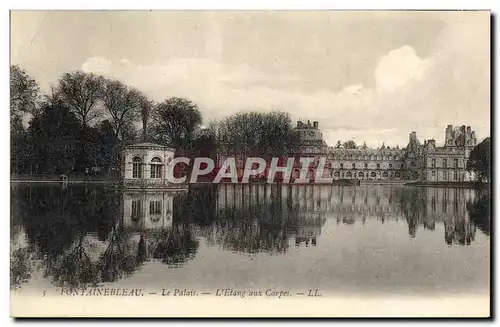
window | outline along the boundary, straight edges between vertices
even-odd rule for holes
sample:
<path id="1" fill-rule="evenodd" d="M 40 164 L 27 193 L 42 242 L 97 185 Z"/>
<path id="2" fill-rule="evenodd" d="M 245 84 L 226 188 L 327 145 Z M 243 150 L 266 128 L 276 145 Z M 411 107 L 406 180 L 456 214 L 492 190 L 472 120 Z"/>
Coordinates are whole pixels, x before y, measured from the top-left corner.
<path id="1" fill-rule="evenodd" d="M 343 169 L 344 167 L 343 163 L 340 163 L 340 168 Z"/>
<path id="2" fill-rule="evenodd" d="M 436 175 L 436 171 L 432 171 L 432 176 L 435 177 Z"/>
<path id="3" fill-rule="evenodd" d="M 371 172 L 370 175 L 370 177 L 374 177 L 372 178 L 376 177 L 376 173 L 375 172 Z"/>
<path id="4" fill-rule="evenodd" d="M 367 169 L 368 168 L 368 164 L 366 163 L 364 163 L 364 168 Z"/>
<path id="5" fill-rule="evenodd" d="M 364 175 L 364 173 L 363 172 L 359 172 L 358 175 L 359 178 L 363 179 Z"/>
<path id="6" fill-rule="evenodd" d="M 377 169 L 380 169 L 380 164 L 378 164 L 376 165 Z"/>
<path id="7" fill-rule="evenodd" d="M 138 218 L 140 214 L 141 208 L 141 204 L 140 200 L 133 200 L 132 203 L 131 214 L 132 218 Z"/>
<path id="8" fill-rule="evenodd" d="M 388 173 L 386 172 L 385 171 L 382 175 L 382 177 L 387 178 L 388 177 Z"/>
<path id="9" fill-rule="evenodd" d="M 396 172 L 395 175 L 396 178 L 400 178 L 400 173 L 398 172 Z"/>
<path id="10" fill-rule="evenodd" d="M 392 160 L 392 155 L 389 155 L 388 159 L 391 160 Z"/>
<path id="11" fill-rule="evenodd" d="M 142 162 L 141 158 L 137 157 L 134 157 L 132 161 L 133 163 L 133 172 L 132 177 L 135 178 L 142 178 Z"/>
<path id="12" fill-rule="evenodd" d="M 150 201 L 150 214 L 152 215 L 157 214 L 161 214 L 161 201 Z"/>
<path id="13" fill-rule="evenodd" d="M 459 179 L 457 178 L 458 176 L 457 171 L 454 171 L 453 175 L 453 179 L 455 180 Z M 456 158 L 455 160 L 457 160 Z"/>
<path id="14" fill-rule="evenodd" d="M 338 171 L 334 172 L 334 177 L 338 178 L 340 175 Z"/>
<path id="15" fill-rule="evenodd" d="M 448 175 L 446 170 L 445 172 L 444 170 L 443 175 L 443 180 L 447 180 L 448 178 L 448 176 L 446 175 Z"/>
<path id="16" fill-rule="evenodd" d="M 442 162 L 443 160 L 443 168 L 447 168 L 447 159 L 443 159 Z"/>
<path id="17" fill-rule="evenodd" d="M 150 168 L 151 166 L 150 173 L 150 178 L 154 179 L 161 178 L 161 167 L 162 169 L 161 159 L 157 157 L 156 157 L 151 160 Z"/>
<path id="18" fill-rule="evenodd" d="M 352 174 L 350 171 L 346 173 L 346 177 L 350 179 L 351 177 L 352 179 Z"/>
<path id="19" fill-rule="evenodd" d="M 393 164 L 389 164 L 389 168 L 392 169 L 393 168 Z"/>
<path id="20" fill-rule="evenodd" d="M 458 159 L 454 159 L 454 168 L 458 168 Z"/>
<path id="21" fill-rule="evenodd" d="M 354 169 L 356 168 L 354 162 L 352 165 L 353 170 Z"/>
<path id="22" fill-rule="evenodd" d="M 432 168 L 436 168 L 436 159 L 432 159 Z"/>

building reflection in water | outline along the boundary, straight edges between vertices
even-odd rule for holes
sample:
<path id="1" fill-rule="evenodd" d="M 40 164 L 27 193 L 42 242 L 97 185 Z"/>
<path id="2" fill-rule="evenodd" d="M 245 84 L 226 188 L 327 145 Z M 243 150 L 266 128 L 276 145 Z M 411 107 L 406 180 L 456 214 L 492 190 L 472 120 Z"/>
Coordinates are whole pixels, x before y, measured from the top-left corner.
<path id="1" fill-rule="evenodd" d="M 181 220 L 174 224 L 174 202 L 179 193 L 174 191 L 161 191 L 153 192 L 149 191 L 135 192 L 130 191 L 122 193 L 121 212 L 121 218 L 118 224 L 122 227 L 124 231 L 129 233 L 128 242 L 136 247 L 137 257 L 144 261 L 150 260 L 159 261 L 172 267 L 180 267 L 189 259 L 193 258 L 197 252 L 198 244 L 193 232 L 192 225 L 184 224 Z"/>
<path id="2" fill-rule="evenodd" d="M 172 227 L 173 217 L 173 205 L 174 197 L 176 193 L 172 192 L 125 192 L 122 196 L 122 213 L 123 225 L 125 229 L 129 229 L 138 232 L 166 228 Z"/>
<path id="3" fill-rule="evenodd" d="M 187 192 L 114 192 L 101 187 L 73 186 L 69 187 L 19 186 L 12 189 L 11 254 L 11 286 L 16 287 L 31 278 L 32 270 L 38 267 L 58 285 L 75 286 L 117 281 L 131 274 L 148 261 L 157 261 L 170 267 L 180 267 L 195 257 L 199 247 L 199 240 L 204 239 L 208 245 L 236 252 L 280 254 L 286 252 L 290 246 L 317 246 L 329 240 L 320 234 L 326 222 L 349 225 L 376 221 L 380 222 L 406 220 L 410 237 L 417 237 L 419 227 L 432 232 L 443 225 L 445 244 L 470 245 L 476 237 L 476 227 L 489 236 L 491 194 L 487 191 L 445 188 L 422 188 L 375 186 L 359 187 L 339 187 L 312 185 L 269 185 L 265 184 L 227 185 L 221 184 L 205 188 L 193 187 Z"/>
<path id="4" fill-rule="evenodd" d="M 309 186 L 297 185 L 283 186 L 264 184 L 254 184 L 240 185 L 229 184 L 217 186 L 217 210 L 219 219 L 227 221 L 229 217 L 245 217 L 248 230 L 241 236 L 250 239 L 246 244 L 253 241 L 254 247 L 250 246 L 246 249 L 252 252 L 260 251 L 273 252 L 285 252 L 289 246 L 289 239 L 293 239 L 295 245 L 315 246 L 320 235 L 322 226 L 326 223 L 326 218 L 323 214 L 325 209 L 320 207 L 327 202 L 323 201 L 328 198 L 328 189 L 317 186 Z"/>

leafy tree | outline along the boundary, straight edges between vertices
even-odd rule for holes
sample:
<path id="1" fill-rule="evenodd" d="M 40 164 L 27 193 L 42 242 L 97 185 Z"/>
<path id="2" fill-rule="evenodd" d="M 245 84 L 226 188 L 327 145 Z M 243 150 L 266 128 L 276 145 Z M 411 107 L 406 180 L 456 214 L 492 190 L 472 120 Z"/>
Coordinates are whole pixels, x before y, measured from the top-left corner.
<path id="1" fill-rule="evenodd" d="M 189 146 L 193 138 L 195 132 L 201 124 L 202 118 L 200 111 L 197 105 L 190 101 L 184 98 L 172 97 L 156 105 L 152 116 L 154 124 L 156 139 L 162 143 L 167 143 L 174 147 L 177 150 Z"/>
<path id="2" fill-rule="evenodd" d="M 102 98 L 104 106 L 107 110 L 111 118 L 110 122 L 113 126 L 116 137 L 123 139 L 126 134 L 128 129 L 132 126 L 133 128 L 133 123 L 139 115 L 141 94 L 138 90 L 128 87 L 119 81 L 115 80 L 105 79 L 103 82 Z"/>
<path id="3" fill-rule="evenodd" d="M 151 113 L 154 107 L 154 102 L 146 97 L 144 94 L 140 93 L 138 97 L 142 126 L 142 141 L 144 142 L 148 141 L 149 132 L 149 128 L 148 124 L 150 120 L 151 116 Z"/>
<path id="4" fill-rule="evenodd" d="M 23 112 L 35 114 L 37 109 L 36 102 L 39 91 L 39 87 L 36 81 L 26 73 L 27 72 L 16 65 L 14 65 L 10 67 L 10 99 L 11 121 L 12 123 L 13 116 Z"/>
<path id="5" fill-rule="evenodd" d="M 344 141 L 343 147 L 346 149 L 357 149 L 357 146 L 354 140 L 350 140 L 345 142 Z"/>
<path id="6" fill-rule="evenodd" d="M 19 173 L 26 169 L 27 161 L 29 156 L 27 135 L 23 123 L 23 116 L 26 112 L 33 115 L 37 115 L 37 107 L 36 102 L 39 92 L 39 88 L 35 80 L 29 76 L 26 72 L 18 66 L 10 66 L 10 128 L 11 150 L 10 156 L 11 162 L 11 173 Z"/>
<path id="7" fill-rule="evenodd" d="M 383 142 L 382 146 L 379 148 L 382 150 L 386 149 L 385 142 Z"/>
<path id="8" fill-rule="evenodd" d="M 282 155 L 294 153 L 299 145 L 299 138 L 297 133 L 293 129 L 289 115 L 285 113 L 281 112 L 259 113 L 261 112 L 250 112 L 246 113 L 240 113 L 227 117 L 218 124 L 216 133 L 217 137 L 218 148 L 224 153 L 241 154 L 263 153 L 271 155 Z"/>
<path id="9" fill-rule="evenodd" d="M 363 142 L 363 146 L 362 144 L 361 149 L 365 149 L 364 150 L 368 149 L 368 147 L 366 143 L 367 142 Z"/>
<path id="10" fill-rule="evenodd" d="M 81 126 L 75 116 L 68 108 L 61 106 L 47 106 L 42 109 L 42 113 L 31 121 L 28 133 L 32 157 L 31 164 L 38 168 L 36 172 L 67 173 L 73 171 L 75 167 L 77 155 L 80 150 L 80 146 L 78 138 L 80 134 Z"/>
<path id="11" fill-rule="evenodd" d="M 467 170 L 475 172 L 480 179 L 485 179 L 490 182 L 491 166 L 491 144 L 490 137 L 488 137 L 472 149 L 469 158 L 467 162 Z"/>
<path id="12" fill-rule="evenodd" d="M 336 149 L 342 148 L 342 145 L 340 140 L 338 140 L 336 144 L 335 148 L 338 148 Z"/>
<path id="13" fill-rule="evenodd" d="M 98 117 L 97 103 L 101 99 L 104 79 L 91 73 L 87 73 L 80 71 L 69 73 L 64 73 L 59 80 L 57 91 L 61 98 L 69 109 L 72 111 L 85 129 L 91 121 Z"/>

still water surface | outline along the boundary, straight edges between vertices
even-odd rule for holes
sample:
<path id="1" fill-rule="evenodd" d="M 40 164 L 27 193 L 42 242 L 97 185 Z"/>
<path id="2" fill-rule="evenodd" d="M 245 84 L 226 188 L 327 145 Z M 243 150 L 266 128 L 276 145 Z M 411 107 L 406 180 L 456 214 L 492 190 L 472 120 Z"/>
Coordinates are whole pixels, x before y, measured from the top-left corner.
<path id="1" fill-rule="evenodd" d="M 219 288 L 246 289 L 279 289 L 299 292 L 317 288 L 325 294 L 429 294 L 488 293 L 490 278 L 490 193 L 476 190 L 443 188 L 416 188 L 400 186 L 335 186 L 219 185 L 215 187 L 192 187 L 187 192 L 118 192 L 101 185 L 42 185 L 12 184 L 11 211 L 11 289 L 19 295 L 47 292 L 55 295 L 61 287 L 98 286 L 128 288 L 138 287 L 153 291 L 165 288 L 181 288 L 212 292 Z"/>

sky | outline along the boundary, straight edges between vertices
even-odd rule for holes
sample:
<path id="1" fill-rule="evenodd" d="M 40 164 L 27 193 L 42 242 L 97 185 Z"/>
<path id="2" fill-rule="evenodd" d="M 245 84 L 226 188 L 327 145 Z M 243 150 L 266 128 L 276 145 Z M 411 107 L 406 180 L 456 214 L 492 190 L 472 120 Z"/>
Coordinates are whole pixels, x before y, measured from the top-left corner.
<path id="1" fill-rule="evenodd" d="M 19 65 L 35 78 L 44 92 L 65 72 L 81 70 L 115 78 L 142 91 L 157 102 L 172 96 L 186 97 L 199 105 L 205 124 L 240 111 L 262 111 L 279 110 L 288 112 L 294 122 L 299 119 L 317 121 L 327 143 L 333 145 L 339 140 L 353 140 L 374 147 L 382 144 L 406 146 L 410 132 L 415 131 L 420 140 L 433 139 L 442 146 L 446 125 L 471 125 L 479 141 L 490 135 L 490 12 L 461 11 L 404 12 L 290 11 L 11 11 L 11 64 Z"/>

